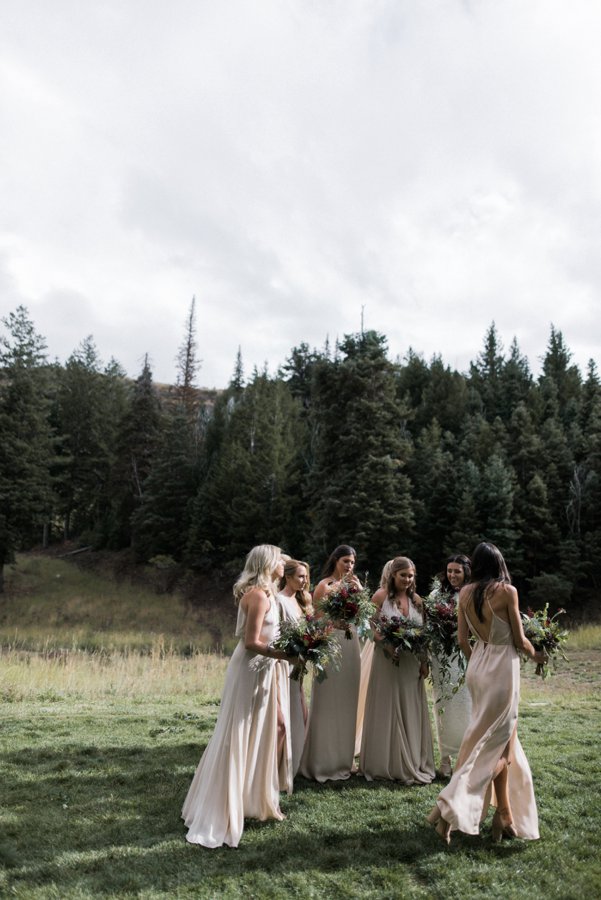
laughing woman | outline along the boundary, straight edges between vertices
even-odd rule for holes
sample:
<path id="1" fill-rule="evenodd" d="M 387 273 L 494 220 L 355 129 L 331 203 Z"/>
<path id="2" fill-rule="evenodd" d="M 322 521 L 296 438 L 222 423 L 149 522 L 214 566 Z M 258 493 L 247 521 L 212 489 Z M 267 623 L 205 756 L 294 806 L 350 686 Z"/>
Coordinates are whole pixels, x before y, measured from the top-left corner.
<path id="1" fill-rule="evenodd" d="M 244 569 L 234 587 L 234 598 L 239 605 L 236 634 L 240 639 L 228 665 L 219 714 L 214 732 L 199 763 L 183 807 L 182 816 L 188 829 L 186 841 L 212 848 L 224 845 L 237 848 L 243 831 L 245 818 L 284 819 L 279 806 L 279 786 L 278 761 L 289 725 L 289 711 L 278 699 L 277 659 L 288 659 L 282 652 L 271 649 L 270 644 L 277 635 L 279 616 L 272 581 L 283 576 L 283 564 L 279 548 L 271 545 L 259 545 L 249 552 Z"/>
<path id="2" fill-rule="evenodd" d="M 424 680 L 427 673 L 427 664 L 411 652 L 403 650 L 397 654 L 398 665 L 394 665 L 387 650 L 376 632 L 373 659 L 366 700 L 360 759 L 360 769 L 367 780 L 382 779 L 396 780 L 404 784 L 429 784 L 435 777 L 433 745 Z M 373 600 L 378 610 L 375 618 L 403 617 L 418 625 L 423 623 L 422 601 L 415 592 L 415 565 L 406 557 L 397 557 L 392 562 L 386 584 L 374 594 Z"/>
<path id="3" fill-rule="evenodd" d="M 471 717 L 471 698 L 465 682 L 452 694 L 453 686 L 459 683 L 462 673 L 459 661 L 456 657 L 446 660 L 444 666 L 437 655 L 432 654 L 432 680 L 434 704 L 434 712 L 440 756 L 439 775 L 443 778 L 450 778 L 452 774 L 452 762 L 456 758 Z M 470 559 L 462 554 L 453 554 L 447 559 L 444 572 L 439 576 L 440 588 L 429 596 L 457 603 L 460 589 L 470 580 L 471 571 Z"/>

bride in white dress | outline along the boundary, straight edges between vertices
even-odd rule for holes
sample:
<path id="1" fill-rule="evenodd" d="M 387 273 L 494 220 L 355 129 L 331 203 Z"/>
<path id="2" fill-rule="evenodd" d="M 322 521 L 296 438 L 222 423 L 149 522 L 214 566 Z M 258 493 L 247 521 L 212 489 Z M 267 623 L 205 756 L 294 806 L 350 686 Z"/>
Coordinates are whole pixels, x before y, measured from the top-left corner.
<path id="1" fill-rule="evenodd" d="M 187 841 L 211 848 L 222 846 L 238 847 L 246 818 L 280 820 L 284 818 L 279 806 L 279 780 L 278 763 L 289 727 L 289 715 L 285 697 L 279 697 L 276 660 L 289 658 L 269 646 L 278 633 L 279 615 L 273 589 L 273 579 L 283 575 L 283 562 L 279 548 L 272 545 L 259 545 L 249 552 L 244 569 L 234 587 L 234 596 L 239 605 L 236 634 L 240 639 L 228 665 L 219 713 L 214 732 L 200 761 L 182 809 L 182 816 L 188 829 Z"/>
<path id="2" fill-rule="evenodd" d="M 453 687 L 461 681 L 462 671 L 459 660 L 455 657 L 447 660 L 445 666 L 434 652 L 431 659 L 431 674 L 434 704 L 433 708 L 440 756 L 439 775 L 447 780 L 451 777 L 453 762 L 456 758 L 471 717 L 471 698 L 465 681 L 453 692 Z M 460 590 L 471 576 L 471 564 L 469 558 L 462 554 L 453 554 L 447 560 L 444 571 L 438 578 L 440 585 L 437 591 L 432 592 L 429 599 L 453 600 L 457 607 Z"/>

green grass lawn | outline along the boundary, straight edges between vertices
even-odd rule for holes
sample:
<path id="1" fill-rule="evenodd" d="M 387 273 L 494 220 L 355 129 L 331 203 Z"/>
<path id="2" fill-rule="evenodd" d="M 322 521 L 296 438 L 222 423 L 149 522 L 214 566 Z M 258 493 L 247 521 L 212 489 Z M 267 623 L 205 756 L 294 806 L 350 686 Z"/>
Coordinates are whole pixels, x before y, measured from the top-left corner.
<path id="1" fill-rule="evenodd" d="M 321 786 L 299 780 L 292 795 L 281 802 L 288 819 L 280 823 L 248 823 L 239 848 L 210 850 L 186 844 L 179 813 L 193 773 L 215 722 L 226 658 L 199 652 L 185 656 L 164 649 L 126 651 L 119 637 L 111 649 L 51 651 L 4 645 L 0 654 L 0 896 L 28 898 L 155 897 L 245 897 L 562 898 L 595 898 L 601 896 L 601 814 L 598 800 L 601 777 L 601 653 L 598 647 L 599 628 L 575 640 L 569 663 L 544 684 L 527 670 L 523 682 L 520 736 L 533 770 L 541 827 L 541 841 L 490 843 L 490 818 L 478 838 L 455 835 L 448 850 L 424 822 L 441 785 L 406 787 L 354 778 L 348 782 Z"/>

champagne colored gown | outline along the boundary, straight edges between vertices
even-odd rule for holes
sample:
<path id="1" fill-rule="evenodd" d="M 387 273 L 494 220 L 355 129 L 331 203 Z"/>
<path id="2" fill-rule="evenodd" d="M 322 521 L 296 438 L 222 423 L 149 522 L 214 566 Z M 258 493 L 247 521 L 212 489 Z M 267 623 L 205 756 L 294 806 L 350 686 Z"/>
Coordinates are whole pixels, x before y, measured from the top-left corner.
<path id="1" fill-rule="evenodd" d="M 231 658 L 226 674 L 220 709 L 214 732 L 199 763 L 182 809 L 182 816 L 188 829 L 186 841 L 213 848 L 226 844 L 237 848 L 243 831 L 245 818 L 280 820 L 284 818 L 279 808 L 279 778 L 277 752 L 277 729 L 278 685 L 276 661 L 248 650 L 244 646 L 246 614 L 239 606 L 236 633 L 240 640 Z M 261 630 L 261 640 L 269 644 L 276 636 L 280 620 L 275 599 L 270 597 L 270 608 L 264 618 Z"/>
<path id="2" fill-rule="evenodd" d="M 452 694 L 452 687 L 460 681 L 462 671 L 456 658 L 449 659 L 445 678 L 438 657 L 433 656 L 431 660 L 431 671 L 434 705 L 433 709 L 441 758 L 447 757 L 456 758 L 471 717 L 471 698 L 465 680 L 456 692 Z M 459 596 L 457 591 L 454 597 L 456 605 Z"/>
<path id="3" fill-rule="evenodd" d="M 289 734 L 292 778 L 298 771 L 304 745 L 306 728 L 302 702 L 302 694 L 303 688 L 301 680 L 293 680 L 289 677 L 294 667 L 282 659 L 278 664 L 281 681 L 281 692 L 287 694 L 290 712 L 290 725 Z M 298 621 L 300 617 L 296 600 L 280 592 L 277 599 L 281 621 Z"/>
<path id="4" fill-rule="evenodd" d="M 304 777 L 320 782 L 331 780 L 341 780 L 349 778 L 353 771 L 357 710 L 360 676 L 360 655 L 359 642 L 355 629 L 351 627 L 352 639 L 347 639 L 343 630 L 335 629 L 334 635 L 341 648 L 341 663 L 338 672 L 330 666 L 327 670 L 327 678 L 321 682 L 313 680 L 311 703 L 304 748 L 299 771 Z"/>
<path id="5" fill-rule="evenodd" d="M 482 639 L 466 612 L 467 623 L 476 641 L 467 669 L 467 682 L 472 700 L 472 717 L 463 739 L 454 773 L 449 783 L 440 793 L 437 803 L 442 816 L 450 825 L 452 830 L 459 830 L 467 834 L 478 834 L 481 821 L 486 817 L 490 803 L 495 804 L 492 775 L 499 760 L 504 754 L 517 724 L 520 687 L 520 663 L 510 624 L 495 615 L 490 606 L 492 617 L 488 640 Z M 518 836 L 525 839 L 537 839 L 539 835 L 537 810 L 529 764 L 516 734 L 509 757 L 508 786 L 513 823 Z"/>
<path id="6" fill-rule="evenodd" d="M 435 777 L 433 745 L 424 678 L 420 678 L 420 660 L 408 651 L 400 651 L 398 668 L 385 653 L 379 643 L 375 645 L 365 709 L 360 759 L 360 770 L 367 780 L 381 779 L 396 780 L 408 785 L 430 783 Z M 380 615 L 390 618 L 401 614 L 397 605 L 385 598 Z M 409 618 L 419 624 L 423 623 L 421 614 L 409 600 Z"/>

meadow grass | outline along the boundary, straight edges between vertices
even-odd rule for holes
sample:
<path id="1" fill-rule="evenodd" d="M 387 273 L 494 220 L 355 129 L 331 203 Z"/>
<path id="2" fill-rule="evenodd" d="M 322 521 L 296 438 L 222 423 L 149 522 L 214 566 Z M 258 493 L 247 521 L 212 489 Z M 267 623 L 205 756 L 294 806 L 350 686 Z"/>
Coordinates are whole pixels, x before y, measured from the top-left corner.
<path id="1" fill-rule="evenodd" d="M 109 639 L 90 651 L 70 640 L 64 629 L 58 641 L 43 642 L 34 650 L 9 639 L 0 652 L 0 895 L 22 898 L 212 898 L 216 897 L 409 898 L 577 898 L 601 896 L 601 815 L 597 801 L 600 778 L 601 628 L 592 627 L 573 634 L 568 649 L 569 663 L 563 663 L 545 683 L 534 677 L 532 665 L 524 667 L 519 732 L 533 771 L 541 825 L 541 841 L 490 843 L 490 817 L 479 838 L 455 835 L 448 850 L 423 821 L 441 786 L 406 787 L 354 777 L 347 782 L 319 785 L 298 778 L 292 796 L 282 798 L 285 822 L 247 822 L 240 848 L 209 850 L 186 844 L 180 810 L 196 765 L 214 727 L 227 658 L 195 650 L 178 653 L 178 642 L 147 631 L 148 643 L 127 645 L 127 633 L 97 631 Z"/>
<path id="2" fill-rule="evenodd" d="M 528 668 L 524 674 L 519 733 L 532 766 L 541 822 L 541 842 L 490 844 L 488 824 L 481 839 L 457 835 L 447 850 L 423 821 L 441 785 L 407 788 L 386 782 L 368 784 L 359 776 L 348 782 L 319 786 L 298 778 L 293 795 L 282 800 L 287 819 L 281 823 L 248 823 L 239 850 L 207 850 L 186 844 L 179 812 L 196 764 L 215 724 L 226 659 L 209 654 L 182 657 L 158 647 L 153 655 L 139 652 L 90 654 L 75 650 L 61 656 L 5 648 L 0 657 L 1 684 L 9 687 L 2 707 L 0 749 L 3 775 L 1 784 L 0 895 L 27 898 L 149 897 L 282 897 L 396 897 L 423 898 L 530 897 L 595 897 L 601 893 L 601 817 L 595 800 L 599 782 L 601 654 L 592 650 L 576 650 L 571 661 L 543 684 Z"/>
<path id="3" fill-rule="evenodd" d="M 24 554 L 17 557 L 16 564 L 6 568 L 6 593 L 0 596 L 0 644 L 32 650 L 76 648 L 91 651 L 130 650 L 151 651 L 159 640 L 176 651 L 192 653 L 198 649 L 232 651 L 234 644 L 235 607 L 231 598 L 217 607 L 191 603 L 179 593 L 158 593 L 150 587 L 132 583 L 128 578 L 117 581 L 64 560 L 35 554 Z"/>

